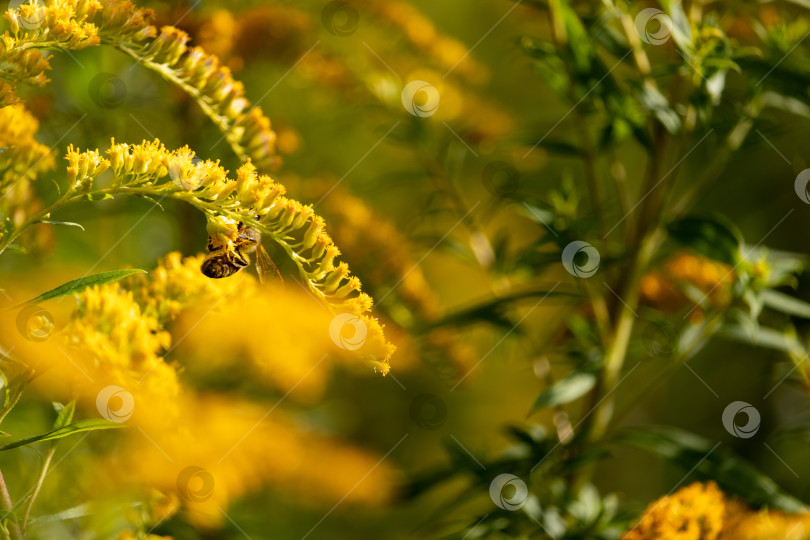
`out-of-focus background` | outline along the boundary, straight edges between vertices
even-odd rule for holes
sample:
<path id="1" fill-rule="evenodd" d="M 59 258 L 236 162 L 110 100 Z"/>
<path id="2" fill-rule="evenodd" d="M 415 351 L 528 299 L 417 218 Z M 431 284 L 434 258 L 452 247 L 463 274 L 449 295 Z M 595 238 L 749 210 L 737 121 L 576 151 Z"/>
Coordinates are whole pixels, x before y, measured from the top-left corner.
<path id="1" fill-rule="evenodd" d="M 514 259 L 520 248 L 543 233 L 507 195 L 517 192 L 543 200 L 563 181 L 583 190 L 581 165 L 559 148 L 532 146 L 554 129 L 553 140 L 565 140 L 577 126 L 569 121 L 556 124 L 571 112 L 536 72 L 520 41 L 524 35 L 549 38 L 549 20 L 528 2 L 447 0 L 443 2 L 366 0 L 346 3 L 304 0 L 299 2 L 141 2 L 155 10 L 158 21 L 188 31 L 195 44 L 219 56 L 273 123 L 282 164 L 273 175 L 296 200 L 314 205 L 354 272 L 377 302 L 374 312 L 397 347 L 388 377 L 332 367 L 321 394 L 297 400 L 295 387 L 279 407 L 305 430 L 315 428 L 370 454 L 392 472 L 389 485 L 379 486 L 380 498 L 365 505 L 308 495 L 319 487 L 312 479 L 293 494 L 270 486 L 230 502 L 222 532 L 208 533 L 210 538 L 415 538 L 429 533 L 437 522 L 462 529 L 474 513 L 485 513 L 492 502 L 484 490 L 458 505 L 445 506 L 467 487 L 461 478 L 412 499 L 403 492 L 409 482 L 449 463 L 449 455 L 460 453 L 483 465 L 509 446 L 505 426 L 553 425 L 552 411 L 526 417 L 539 391 L 545 386 L 541 345 L 554 340 L 558 321 L 578 308 L 570 299 L 551 297 L 534 309 L 537 295 L 518 305 L 519 329 L 481 323 L 449 325 L 433 332 L 432 322 L 513 290 L 516 284 L 572 281 L 560 266 L 540 276 L 523 276 Z M 62 152 L 69 143 L 83 149 L 158 138 L 170 149 L 187 145 L 205 159 L 218 159 L 232 172 L 240 165 L 219 132 L 186 95 L 113 49 L 96 48 L 52 56 L 52 82 L 46 89 L 24 89 L 27 106 L 42 123 L 37 140 Z M 777 442 L 776 453 L 726 434 L 719 417 L 733 399 L 753 403 L 763 415 L 763 429 L 775 430 L 807 420 L 800 391 L 788 388 L 763 400 L 772 383 L 769 368 L 776 353 L 717 339 L 637 402 L 630 404 L 631 391 L 654 376 L 658 365 L 643 363 L 617 395 L 622 425 L 662 424 L 678 426 L 733 447 L 792 494 L 808 501 L 806 441 Z M 57 219 L 80 222 L 85 228 L 54 227 L 40 240 L 51 248 L 38 257 L 11 253 L 0 260 L 4 280 L 19 280 L 33 294 L 87 272 L 132 267 L 150 270 L 170 251 L 192 256 L 206 250 L 205 217 L 180 203 L 123 198 L 67 208 Z M 772 248 L 806 253 L 810 213 L 793 191 L 793 178 L 807 166 L 807 121 L 772 116 L 762 137 L 751 136 L 746 151 L 712 181 L 697 207 L 728 215 L 752 245 L 765 239 Z M 670 490 L 684 472 L 661 458 L 618 446 L 597 468 L 596 484 L 636 509 Z M 53 470 L 43 491 L 41 514 L 61 511 L 58 493 L 88 454 L 84 441 Z M 48 427 L 50 413 L 36 395 L 8 417 L 4 431 L 31 433 L 33 424 Z M 39 457 L 27 449 L 21 457 L 0 456 L 9 485 L 26 485 Z M 271 406 L 285 393 L 229 379 L 225 384 L 232 395 L 249 392 L 259 404 Z M 433 106 L 426 115 L 414 114 L 401 99 L 410 81 L 425 81 L 439 93 L 437 107 L 428 93 L 415 96 L 411 107 Z M 291 289 L 300 289 L 292 264 L 270 243 L 266 244 Z M 199 533 L 169 522 L 155 531 L 188 539 Z M 629 184 L 637 183 L 644 162 L 622 161 Z M 321 475 L 341 474 L 342 463 L 325 452 Z M 678 180 L 685 183 L 701 168 L 697 161 Z M 190 349 L 198 362 L 206 362 L 205 351 Z M 57 164 L 57 181 L 63 181 L 64 166 Z M 251 324 L 262 333 L 261 315 Z"/>

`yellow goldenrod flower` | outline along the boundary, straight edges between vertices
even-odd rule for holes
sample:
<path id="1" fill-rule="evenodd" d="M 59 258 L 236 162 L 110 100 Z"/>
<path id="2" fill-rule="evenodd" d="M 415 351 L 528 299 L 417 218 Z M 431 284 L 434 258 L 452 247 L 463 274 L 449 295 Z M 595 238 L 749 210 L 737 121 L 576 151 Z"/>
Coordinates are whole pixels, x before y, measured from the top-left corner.
<path id="1" fill-rule="evenodd" d="M 637 524 L 623 536 L 623 540 L 717 540 L 721 530 L 726 509 L 726 500 L 724 495 L 714 483 L 703 484 L 695 483 L 650 504 Z"/>
<path id="2" fill-rule="evenodd" d="M 159 34 L 151 22 L 154 15 L 150 9 L 136 9 L 131 2 L 124 0 L 110 0 L 103 3 L 93 0 L 43 0 L 33 3 L 28 3 L 7 12 L 10 28 L 2 38 L 0 75 L 6 80 L 44 86 L 48 81 L 44 74 L 51 66 L 38 49 L 78 50 L 101 44 L 114 46 L 178 86 L 192 96 L 220 130 L 241 160 L 252 159 L 260 169 L 269 169 L 277 164 L 274 147 L 276 136 L 259 107 L 249 107 L 242 84 L 234 80 L 228 68 L 220 65 L 219 60 L 201 49 L 188 47 L 189 36 L 184 32 L 171 26 L 161 27 Z M 0 89 L 1 105 L 13 103 L 16 99 L 8 86 Z"/>
<path id="3" fill-rule="evenodd" d="M 235 180 L 229 178 L 218 162 L 198 161 L 187 147 L 170 152 L 158 140 L 137 145 L 117 144 L 113 140 L 109 150 L 110 160 L 99 160 L 97 152 L 79 153 L 70 147 L 66 160 L 82 174 L 83 164 L 89 163 L 88 168 L 105 169 L 110 166 L 114 174 L 111 183 L 99 193 L 132 193 L 160 196 L 170 196 L 186 201 L 204 212 L 208 220 L 208 232 L 215 246 L 228 246 L 235 242 L 239 223 L 256 228 L 283 248 L 297 266 L 310 290 L 319 298 L 327 300 L 335 312 L 350 312 L 363 318 L 371 332 L 368 351 L 375 351 L 374 363 L 384 374 L 388 369 L 388 359 L 394 348 L 385 342 L 378 322 L 362 314 L 370 309 L 371 299 L 360 291 L 360 280 L 350 275 L 346 263 L 335 263 L 340 251 L 324 230 L 324 221 L 314 213 L 312 208 L 284 196 L 286 190 L 266 175 L 260 175 L 250 161 L 239 168 Z M 81 186 L 84 193 L 91 189 L 92 179 L 81 178 Z"/>
<path id="4" fill-rule="evenodd" d="M 267 417 L 267 407 L 235 401 L 223 396 L 197 396 L 191 388 L 198 367 L 217 367 L 218 358 L 242 359 L 255 366 L 256 372 L 287 393 L 299 384 L 302 394 L 316 395 L 323 385 L 325 368 L 317 369 L 326 354 L 341 359 L 329 333 L 331 315 L 318 303 L 295 294 L 259 288 L 255 278 L 245 273 L 237 281 L 211 280 L 199 274 L 199 257 L 182 260 L 178 254 L 170 254 L 150 276 L 137 275 L 119 283 L 90 288 L 77 295 L 77 307 L 70 322 L 37 348 L 24 359 L 37 360 L 38 388 L 52 397 L 64 390 L 66 399 L 77 399 L 85 411 L 138 428 L 119 432 L 115 453 L 107 455 L 104 450 L 92 464 L 95 478 L 104 484 L 92 487 L 97 493 L 114 485 L 115 495 L 138 494 L 148 503 L 130 520 L 139 527 L 172 515 L 181 504 L 192 522 L 206 528 L 220 525 L 221 510 L 234 499 L 268 486 L 310 504 L 330 504 L 343 499 L 370 504 L 380 504 L 390 496 L 393 471 L 377 457 L 300 427 L 300 421 L 287 420 L 280 410 Z M 380 330 L 369 319 L 368 347 L 387 347 Z M 183 347 L 173 351 L 169 333 L 163 328 L 170 318 Z M 3 345 L 19 346 L 4 320 L 0 332 Z M 197 476 L 202 473 L 214 483 L 210 493 L 198 493 Z M 170 350 L 176 361 L 169 365 L 163 357 Z M 180 376 L 174 366 L 179 364 L 187 367 Z M 197 311 L 207 299 L 206 313 Z M 189 333 L 190 325 L 200 329 Z"/>
<path id="5" fill-rule="evenodd" d="M 357 356 L 374 359 L 371 365 L 385 373 L 389 366 L 382 359 L 390 355 L 392 347 L 386 340 L 381 327 L 374 319 L 361 315 L 366 303 L 348 305 L 347 312 L 357 314 L 367 331 L 363 345 L 355 350 L 340 349 L 329 333 L 333 315 L 307 295 L 260 286 L 253 276 L 245 273 L 228 280 L 212 280 L 199 273 L 202 256 L 183 259 L 175 252 L 165 258 L 148 278 L 142 275 L 133 276 L 130 283 L 145 311 L 161 320 L 176 319 L 174 327 L 178 335 L 185 336 L 177 351 L 189 374 L 203 376 L 240 366 L 258 376 L 257 380 L 285 391 L 297 388 L 296 397 L 303 399 L 317 397 L 325 384 L 329 365 L 336 361 L 355 366 Z"/>
<path id="6" fill-rule="evenodd" d="M 752 510 L 739 501 L 731 501 L 722 532 L 717 540 L 807 540 L 810 536 L 810 514 L 790 514 L 773 510 Z"/>
<path id="7" fill-rule="evenodd" d="M 120 411 L 113 404 L 109 416 L 133 418 L 136 423 L 149 421 L 143 415 L 153 414 L 163 417 L 177 417 L 172 403 L 179 394 L 180 388 L 175 369 L 161 358 L 170 346 L 171 338 L 154 317 L 144 314 L 131 292 L 122 290 L 117 283 L 87 289 L 78 295 L 76 311 L 69 325 L 59 333 L 60 341 L 65 344 L 64 354 L 47 360 L 49 372 L 44 384 L 69 382 L 71 392 L 85 399 L 91 407 L 98 404 L 98 397 L 103 390 L 111 386 L 120 387 L 132 396 L 134 406 L 123 406 L 128 410 Z M 149 407 L 141 406 L 148 403 Z"/>
<path id="8" fill-rule="evenodd" d="M 436 320 L 441 314 L 437 298 L 428 283 L 420 266 L 416 264 L 409 248 L 409 242 L 392 223 L 376 213 L 361 199 L 351 195 L 340 187 L 334 188 L 324 182 L 308 185 L 314 199 L 321 199 L 324 192 L 329 190 L 329 196 L 322 199 L 322 206 L 329 219 L 330 229 L 349 259 L 356 262 L 353 266 L 363 277 L 364 282 L 373 290 L 385 294 L 389 312 L 401 327 L 407 327 L 417 322 Z M 400 331 L 394 341 L 398 344 L 403 343 L 404 355 L 398 354 L 398 369 L 419 364 L 419 359 L 438 363 L 433 367 L 456 379 L 476 362 L 473 350 L 459 341 L 456 331 L 442 329 L 428 333 L 421 342 L 412 340 L 406 331 Z"/>
<path id="9" fill-rule="evenodd" d="M 713 482 L 695 483 L 650 504 L 636 525 L 621 538 L 625 540 L 804 540 L 810 537 L 810 514 L 790 514 L 773 510 L 754 510 L 739 500 L 727 497 Z"/>
<path id="10" fill-rule="evenodd" d="M 55 163 L 53 152 L 46 146 L 37 142 L 35 138 L 40 123 L 21 105 L 13 105 L 0 108 L 0 172 L 0 221 L 5 218 L 9 219 L 14 227 L 18 227 L 29 217 L 41 209 L 41 203 L 34 198 L 32 182 L 44 173 L 54 168 Z M 36 233 L 40 236 L 32 242 L 28 241 L 24 244 L 28 247 L 42 247 L 49 242 L 49 228 L 40 228 Z"/>
<path id="11" fill-rule="evenodd" d="M 376 467 L 377 457 L 311 431 L 304 431 L 277 409 L 268 417 L 266 409 L 253 404 L 231 401 L 221 396 L 208 395 L 197 398 L 185 397 L 180 406 L 182 422 L 156 422 L 142 427 L 148 438 L 137 432 L 127 432 L 115 455 L 96 460 L 93 466 L 102 491 L 114 486 L 117 491 L 157 490 L 178 495 L 190 521 L 203 528 L 218 527 L 224 519 L 221 510 L 235 499 L 268 486 L 307 505 L 330 505 L 344 497 L 350 502 L 374 505 L 387 501 L 391 495 L 393 471 L 384 461 Z"/>

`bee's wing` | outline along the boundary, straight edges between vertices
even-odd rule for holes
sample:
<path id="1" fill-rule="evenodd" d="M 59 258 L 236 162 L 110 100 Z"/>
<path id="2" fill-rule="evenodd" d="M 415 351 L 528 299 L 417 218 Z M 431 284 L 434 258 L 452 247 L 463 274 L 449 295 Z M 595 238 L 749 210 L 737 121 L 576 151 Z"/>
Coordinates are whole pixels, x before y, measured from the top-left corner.
<path id="1" fill-rule="evenodd" d="M 283 279 L 278 269 L 262 245 L 259 244 L 256 252 L 257 258 L 256 265 L 260 283 L 268 283 L 270 282 L 283 283 Z"/>

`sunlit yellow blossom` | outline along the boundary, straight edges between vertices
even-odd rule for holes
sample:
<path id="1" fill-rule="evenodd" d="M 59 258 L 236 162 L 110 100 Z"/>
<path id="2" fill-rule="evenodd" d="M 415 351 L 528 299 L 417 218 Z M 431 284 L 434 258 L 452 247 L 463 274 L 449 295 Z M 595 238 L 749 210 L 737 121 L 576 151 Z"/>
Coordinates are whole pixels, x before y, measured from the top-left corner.
<path id="1" fill-rule="evenodd" d="M 177 317 L 182 310 L 190 306 L 217 300 L 227 296 L 230 302 L 242 301 L 255 295 L 258 284 L 254 278 L 239 279 L 240 287 L 234 287 L 233 282 L 227 279 L 217 280 L 206 277 L 199 271 L 204 256 L 182 258 L 178 252 L 172 252 L 160 261 L 157 267 L 147 275 L 138 274 L 128 278 L 128 286 L 134 293 L 135 297 L 145 312 L 163 322 L 171 321 Z M 249 275 L 244 273 L 241 277 Z"/>
<path id="2" fill-rule="evenodd" d="M 352 350 L 342 349 L 334 340 L 329 330 L 334 315 L 311 297 L 300 291 L 285 291 L 270 287 L 260 287 L 253 276 L 244 272 L 227 279 L 212 280 L 199 273 L 200 256 L 181 260 L 178 253 L 168 255 L 149 278 L 140 275 L 131 277 L 131 285 L 146 311 L 162 320 L 175 319 L 174 332 L 183 339 L 174 353 L 190 375 L 205 378 L 215 376 L 218 372 L 241 373 L 260 383 L 279 388 L 285 392 L 295 388 L 294 399 L 316 398 L 323 388 L 331 365 L 338 362 L 348 365 L 358 365 L 358 357 L 382 358 L 389 354 L 389 346 L 378 323 L 369 317 L 360 317 L 367 332 L 364 342 Z M 378 362 L 374 366 L 383 371 L 387 366 Z"/>
<path id="3" fill-rule="evenodd" d="M 92 409 L 101 390 L 111 385 L 119 386 L 133 396 L 135 405 L 132 411 L 133 422 L 147 422 L 143 414 L 172 415 L 172 402 L 180 392 L 177 375 L 173 367 L 164 362 L 162 356 L 170 346 L 171 338 L 154 317 L 143 314 L 131 292 L 121 290 L 116 283 L 86 290 L 77 296 L 76 312 L 68 327 L 53 337 L 64 344 L 64 354 L 44 361 L 49 372 L 44 378 L 45 384 L 67 384 L 70 392 L 84 398 Z M 114 414 L 117 407 L 111 405 Z M 167 407 L 155 407 L 161 404 Z"/>
<path id="4" fill-rule="evenodd" d="M 810 514 L 789 514 L 774 510 L 754 510 L 739 500 L 725 496 L 713 482 L 697 483 L 681 489 L 650 504 L 637 524 L 623 536 L 622 540 L 806 540 L 810 535 Z"/>
<path id="5" fill-rule="evenodd" d="M 243 85 L 234 79 L 227 67 L 221 66 L 218 59 L 199 48 L 188 48 L 189 36 L 184 32 L 171 26 L 163 26 L 159 33 L 152 24 L 153 12 L 147 9 L 136 9 L 131 2 L 124 0 L 111 0 L 101 3 L 95 0 L 50 0 L 46 3 L 24 4 L 17 10 L 10 10 L 7 14 L 11 28 L 4 36 L 0 54 L 3 65 L 0 71 L 4 79 L 40 85 L 48 83 L 44 74 L 51 66 L 39 50 L 49 48 L 77 50 L 101 44 L 112 45 L 180 87 L 197 100 L 203 110 L 224 134 L 227 141 L 242 160 L 252 159 L 261 169 L 268 169 L 278 164 L 274 146 L 276 137 L 260 108 L 250 106 L 245 98 Z M 8 97 L 2 105 L 12 103 L 15 98 L 8 92 L 1 92 Z"/>
<path id="6" fill-rule="evenodd" d="M 623 536 L 623 540 L 716 540 L 721 531 L 726 510 L 726 498 L 714 483 L 703 484 L 695 483 L 650 504 L 638 523 L 627 533 Z"/>
<path id="7" fill-rule="evenodd" d="M 318 391 L 306 378 L 322 387 L 327 365 L 324 354 L 339 359 L 341 351 L 331 339 L 329 329 L 331 314 L 307 295 L 262 289 L 260 294 L 255 278 L 248 273 L 216 282 L 199 275 L 199 257 L 184 260 L 172 253 L 150 277 L 139 276 L 117 283 L 87 289 L 76 296 L 77 306 L 70 322 L 46 341 L 52 348 L 38 350 L 36 369 L 41 374 L 38 388 L 52 396 L 79 399 L 85 415 L 100 416 L 137 428 L 118 433 L 114 453 L 101 452 L 93 462 L 93 474 L 84 475 L 86 488 L 105 497 L 139 494 L 148 504 L 132 518 L 133 523 L 147 524 L 172 515 L 181 504 L 194 524 L 212 528 L 222 523 L 221 509 L 236 499 L 268 486 L 313 505 L 331 505 L 340 500 L 377 504 L 387 500 L 392 490 L 392 470 L 377 457 L 302 428 L 269 403 L 265 407 L 214 395 L 198 397 L 192 389 L 197 362 L 216 371 L 220 357 L 238 358 L 241 350 L 261 374 L 289 393 L 298 385 L 303 393 Z M 207 494 L 199 494 L 194 471 L 201 470 L 211 478 L 213 489 Z M 118 402 L 99 400 L 108 386 L 115 385 L 134 398 L 129 402 L 116 391 Z M 200 344 L 175 349 L 163 324 L 172 318 L 177 342 Z M 375 331 L 369 321 L 369 347 L 388 345 Z M 205 298 L 222 300 L 221 305 L 209 305 L 205 314 L 194 309 Z M 235 289 L 233 299 L 221 294 L 226 286 Z M 166 362 L 168 353 L 178 358 L 171 364 Z M 201 333 L 189 332 L 189 324 L 200 329 Z M 188 366 L 180 375 L 174 365 Z"/>
<path id="8" fill-rule="evenodd" d="M 384 295 L 388 310 L 396 322 L 406 328 L 420 322 L 435 320 L 441 315 L 437 298 L 427 282 L 421 267 L 417 264 L 409 248 L 409 242 L 392 223 L 376 213 L 360 198 L 350 195 L 340 187 L 330 187 L 324 183 L 311 183 L 307 187 L 311 192 L 311 198 L 320 199 L 328 188 L 329 194 L 321 203 L 328 218 L 331 231 L 367 285 L 378 294 Z M 417 358 L 431 363 L 434 368 L 454 378 L 458 378 L 458 372 L 465 372 L 476 360 L 472 350 L 458 341 L 456 332 L 446 329 L 433 332 L 405 346 L 406 353 L 398 356 L 398 365 L 407 369 L 409 358 L 412 365 L 417 364 Z M 410 339 L 406 332 L 401 332 L 401 339 L 395 340 L 398 344 Z"/>
<path id="9" fill-rule="evenodd" d="M 28 217 L 40 209 L 41 203 L 34 198 L 32 182 L 55 165 L 53 153 L 48 147 L 36 141 L 35 136 L 39 127 L 38 121 L 21 105 L 14 105 L 0 108 L 0 172 L 0 219 L 8 218 L 15 227 L 19 227 Z M 40 228 L 36 233 L 40 236 L 31 243 L 29 237 L 25 245 L 43 247 L 48 241 L 48 228 Z"/>
<path id="10" fill-rule="evenodd" d="M 315 214 L 312 208 L 284 196 L 286 189 L 266 175 L 260 175 L 250 161 L 241 166 L 235 180 L 228 178 L 227 173 L 217 162 L 195 160 L 194 154 L 186 147 L 170 152 L 157 140 L 136 145 L 118 144 L 113 140 L 109 150 L 110 160 L 99 163 L 97 151 L 79 153 L 71 147 L 66 158 L 78 176 L 83 173 L 82 164 L 87 163 L 101 168 L 112 167 L 113 178 L 109 185 L 99 190 L 99 196 L 125 193 L 155 196 L 171 196 L 189 203 L 204 212 L 208 220 L 208 231 L 216 245 L 227 245 L 236 239 L 236 230 L 240 222 L 260 230 L 265 237 L 278 243 L 298 267 L 312 293 L 328 302 L 334 311 L 350 311 L 359 315 L 370 309 L 370 299 L 361 293 L 359 280 L 349 274 L 347 265 L 337 262 L 340 251 L 325 231 L 324 221 Z M 387 371 L 387 360 L 393 350 L 388 346 L 386 355 L 374 360 L 383 372 Z M 93 189 L 92 178 L 83 177 L 79 183 L 83 194 Z M 379 328 L 377 322 L 369 319 L 369 327 Z"/>
<path id="11" fill-rule="evenodd" d="M 722 540 L 807 540 L 810 536 L 810 514 L 790 514 L 774 510 L 752 510 L 739 501 L 731 501 L 728 505 L 728 509 L 722 533 L 717 539 Z"/>
<path id="12" fill-rule="evenodd" d="M 379 504 L 390 498 L 392 487 L 392 470 L 374 456 L 339 443 L 319 434 L 303 431 L 279 410 L 268 411 L 272 404 L 264 408 L 244 402 L 233 402 L 223 398 L 209 395 L 196 399 L 186 399 L 181 403 L 182 423 L 157 423 L 144 428 L 144 433 L 128 432 L 116 455 L 97 464 L 95 478 L 104 480 L 100 490 L 115 484 L 119 490 L 136 489 L 154 489 L 178 495 L 191 521 L 203 527 L 217 527 L 224 519 L 222 512 L 234 499 L 268 486 L 309 505 L 330 505 L 345 497 L 347 502 Z"/>

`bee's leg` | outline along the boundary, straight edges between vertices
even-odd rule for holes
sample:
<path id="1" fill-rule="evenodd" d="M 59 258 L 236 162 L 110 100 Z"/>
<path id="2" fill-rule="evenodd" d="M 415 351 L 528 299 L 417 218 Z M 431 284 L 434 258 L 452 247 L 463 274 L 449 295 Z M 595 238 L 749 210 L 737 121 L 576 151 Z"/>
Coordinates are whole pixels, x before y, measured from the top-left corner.
<path id="1" fill-rule="evenodd" d="M 238 251 L 234 251 L 232 257 L 233 263 L 240 268 L 248 266 L 250 262 L 249 258 L 245 254 Z"/>

